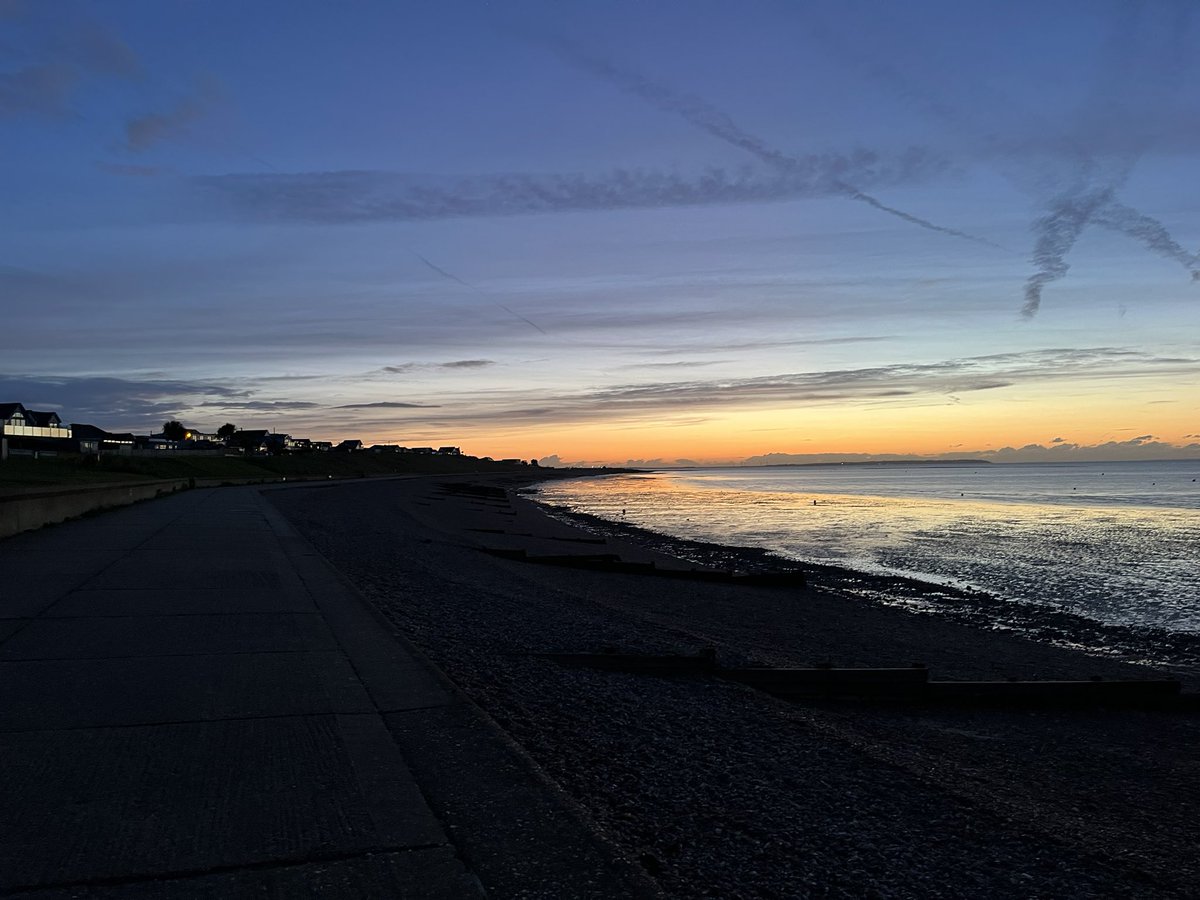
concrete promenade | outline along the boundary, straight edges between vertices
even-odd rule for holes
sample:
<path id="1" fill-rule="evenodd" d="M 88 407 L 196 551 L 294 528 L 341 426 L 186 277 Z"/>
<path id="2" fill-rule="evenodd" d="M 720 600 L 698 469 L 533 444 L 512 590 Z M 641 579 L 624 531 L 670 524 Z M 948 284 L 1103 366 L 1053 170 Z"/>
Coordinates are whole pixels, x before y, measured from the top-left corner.
<path id="1" fill-rule="evenodd" d="M 254 488 L 196 490 L 0 541 L 0 896 L 149 898 L 166 897 L 586 897 L 652 895 L 652 887 L 590 834 L 566 800 L 545 783 L 504 736 L 409 649 Z"/>

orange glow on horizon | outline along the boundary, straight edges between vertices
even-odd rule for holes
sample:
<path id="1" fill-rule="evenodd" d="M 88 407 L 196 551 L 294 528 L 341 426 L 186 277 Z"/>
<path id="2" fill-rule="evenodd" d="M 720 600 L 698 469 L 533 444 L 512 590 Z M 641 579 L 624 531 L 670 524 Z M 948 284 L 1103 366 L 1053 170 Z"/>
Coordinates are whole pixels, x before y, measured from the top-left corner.
<path id="1" fill-rule="evenodd" d="M 890 454 L 928 456 L 989 451 L 1035 444 L 1050 446 L 1056 439 L 1085 447 L 1147 435 L 1166 444 L 1186 445 L 1190 442 L 1181 426 L 1177 404 L 1130 404 L 1096 398 L 1096 402 L 978 404 L 884 405 L 874 408 L 814 408 L 775 410 L 721 411 L 675 423 L 664 421 L 589 422 L 581 424 L 498 428 L 475 426 L 453 437 L 470 455 L 529 459 L 555 455 L 566 461 L 583 460 L 619 464 L 629 460 L 688 459 L 703 462 L 741 459 L 771 453 L 802 454 Z"/>

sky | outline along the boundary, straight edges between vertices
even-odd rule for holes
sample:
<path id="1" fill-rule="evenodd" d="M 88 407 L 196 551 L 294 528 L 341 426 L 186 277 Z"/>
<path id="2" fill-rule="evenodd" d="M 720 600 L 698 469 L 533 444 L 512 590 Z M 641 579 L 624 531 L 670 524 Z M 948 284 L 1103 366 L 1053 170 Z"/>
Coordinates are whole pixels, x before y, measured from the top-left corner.
<path id="1" fill-rule="evenodd" d="M 1029 460 L 1200 457 L 1200 11 L 1191 0 L 1005 2 L 494 2 L 390 3 L 0 0 L 0 310 L 0 399 L 118 431 L 156 432 L 167 418 L 213 432 L 225 422 L 319 439 L 462 447 L 465 453 L 560 463 L 793 462 L 917 456 Z"/>

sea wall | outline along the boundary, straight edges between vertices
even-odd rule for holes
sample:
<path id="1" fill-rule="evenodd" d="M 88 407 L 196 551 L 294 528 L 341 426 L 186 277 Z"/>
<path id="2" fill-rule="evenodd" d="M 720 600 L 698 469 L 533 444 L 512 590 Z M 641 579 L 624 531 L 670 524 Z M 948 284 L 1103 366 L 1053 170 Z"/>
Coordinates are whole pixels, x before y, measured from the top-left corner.
<path id="1" fill-rule="evenodd" d="M 122 506 L 168 494 L 187 487 L 188 481 L 184 479 L 77 488 L 36 489 L 0 497 L 0 538 L 60 522 L 99 510 Z"/>

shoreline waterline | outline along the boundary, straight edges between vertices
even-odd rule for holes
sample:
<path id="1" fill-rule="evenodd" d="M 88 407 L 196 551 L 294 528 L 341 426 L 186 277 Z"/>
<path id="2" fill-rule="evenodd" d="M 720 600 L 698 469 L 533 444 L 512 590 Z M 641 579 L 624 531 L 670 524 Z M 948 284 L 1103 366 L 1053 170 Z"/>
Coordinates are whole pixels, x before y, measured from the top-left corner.
<path id="1" fill-rule="evenodd" d="M 1014 630 L 1054 644 L 1140 661 L 1192 668 L 1200 664 L 1200 567 L 1186 562 L 1200 541 L 1200 509 L 1107 505 L 1027 504 L 859 494 L 798 491 L 740 490 L 729 487 L 731 470 L 687 470 L 538 483 L 534 497 L 554 514 L 593 530 L 611 530 L 699 562 L 723 556 L 733 565 L 803 564 L 827 587 L 862 600 L 949 616 L 989 630 Z M 874 473 L 871 478 L 894 479 L 888 487 L 899 495 L 898 472 Z M 732 471 L 733 480 L 755 481 L 761 474 Z M 1028 467 L 1019 477 L 1045 477 L 1045 468 Z M 1190 469 L 1200 464 L 1174 464 L 1192 486 Z M 1134 476 L 1153 480 L 1155 471 L 1133 467 Z M 819 473 L 826 487 L 841 467 L 828 467 L 834 471 Z"/>

